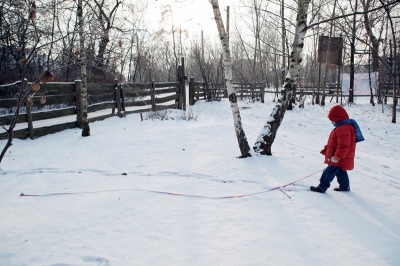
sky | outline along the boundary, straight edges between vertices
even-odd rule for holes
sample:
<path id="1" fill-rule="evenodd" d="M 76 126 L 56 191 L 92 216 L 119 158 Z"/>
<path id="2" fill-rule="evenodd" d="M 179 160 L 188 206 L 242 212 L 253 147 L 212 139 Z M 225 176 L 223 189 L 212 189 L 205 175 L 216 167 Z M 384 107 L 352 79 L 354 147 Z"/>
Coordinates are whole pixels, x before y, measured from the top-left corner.
<path id="1" fill-rule="evenodd" d="M 183 3 L 177 3 L 172 0 L 160 0 L 154 1 L 150 4 L 154 6 L 154 11 L 161 13 L 161 9 L 162 5 L 171 4 L 175 14 L 174 19 L 177 25 L 184 25 L 182 27 L 194 32 L 197 35 L 199 35 L 202 29 L 209 35 L 218 34 L 215 21 L 212 7 L 208 0 L 191 0 L 183 1 Z M 239 1 L 235 0 L 222 0 L 224 1 L 219 1 L 220 9 L 222 15 L 225 23 L 226 23 L 226 8 L 229 4 L 231 12 L 230 10 L 232 16 L 234 11 L 232 9 L 234 5 L 238 5 Z"/>
<path id="2" fill-rule="evenodd" d="M 325 167 L 320 151 L 325 144 L 333 127 L 327 117 L 328 110 L 336 104 L 327 100 L 325 107 L 311 104 L 307 97 L 305 107 L 287 111 L 272 147 L 273 156 L 260 156 L 251 151 L 252 157 L 241 159 L 233 124 L 232 113 L 227 99 L 217 102 L 198 101 L 194 106 L 187 106 L 196 116 L 188 121 L 188 114 L 175 109 L 156 114 L 144 113 L 142 122 L 139 114 L 129 114 L 124 118 L 113 117 L 90 124 L 91 136 L 83 138 L 79 129 L 69 129 L 32 140 L 14 140 L 0 166 L 0 265 L 102 266 L 119 265 L 378 265 L 398 265 L 400 245 L 400 169 L 399 158 L 400 126 L 391 122 L 390 106 L 369 104 L 368 98 L 356 98 L 356 103 L 343 105 L 351 117 L 357 121 L 366 140 L 357 144 L 354 170 L 349 171 L 351 192 L 332 191 L 338 185 L 335 179 L 325 194 L 311 192 L 308 187 L 317 185 L 321 172 Z M 275 105 L 271 94 L 266 94 L 265 102 L 238 101 L 243 125 L 250 147 L 254 143 L 263 125 Z M 365 79 L 358 76 L 357 94 L 367 87 Z M 0 140 L 0 146 L 4 148 L 5 140 Z"/>

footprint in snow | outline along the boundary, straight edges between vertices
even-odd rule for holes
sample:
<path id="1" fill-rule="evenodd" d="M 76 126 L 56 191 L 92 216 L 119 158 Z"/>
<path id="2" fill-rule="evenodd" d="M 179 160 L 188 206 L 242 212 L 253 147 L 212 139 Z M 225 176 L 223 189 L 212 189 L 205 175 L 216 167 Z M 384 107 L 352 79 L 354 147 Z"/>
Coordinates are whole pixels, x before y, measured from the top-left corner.
<path id="1" fill-rule="evenodd" d="M 108 260 L 107 259 L 95 256 L 86 256 L 82 258 L 84 262 L 88 262 L 93 263 L 98 266 L 110 266 L 110 264 Z"/>

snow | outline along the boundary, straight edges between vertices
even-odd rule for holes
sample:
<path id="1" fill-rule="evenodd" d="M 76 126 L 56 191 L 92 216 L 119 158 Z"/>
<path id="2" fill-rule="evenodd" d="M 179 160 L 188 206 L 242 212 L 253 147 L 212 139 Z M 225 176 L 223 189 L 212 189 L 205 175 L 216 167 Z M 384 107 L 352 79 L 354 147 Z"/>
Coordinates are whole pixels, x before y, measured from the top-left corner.
<path id="1" fill-rule="evenodd" d="M 345 106 L 350 116 L 358 122 L 366 140 L 357 144 L 355 170 L 349 171 L 351 192 L 335 192 L 336 180 L 325 194 L 311 192 L 308 186 L 317 185 L 323 167 L 323 158 L 319 153 L 333 128 L 326 116 L 332 104 L 328 98 L 326 107 L 311 105 L 308 98 L 304 109 L 295 108 L 286 113 L 272 148 L 273 156 L 259 156 L 252 152 L 252 157 L 241 160 L 228 101 L 214 102 L 199 101 L 191 108 L 198 118 L 187 121 L 179 110 L 169 110 L 166 119 L 149 119 L 141 121 L 139 114 L 128 114 L 126 118 L 113 117 L 90 124 L 91 136 L 83 138 L 79 129 L 70 129 L 33 140 L 15 140 L 0 166 L 0 265 L 266 265 L 397 265 L 400 246 L 400 168 L 399 159 L 400 125 L 391 123 L 391 109 L 378 105 L 374 107 L 368 103 L 369 97 L 359 98 L 355 104 Z M 272 94 L 266 94 L 265 104 L 239 101 L 243 126 L 250 146 L 252 146 L 275 105 Z M 273 188 L 297 181 L 292 185 L 269 191 Z M 20 193 L 42 196 L 21 197 Z M 3 148 L 6 141 L 0 141 Z M 242 197 L 219 198 L 246 195 Z"/>

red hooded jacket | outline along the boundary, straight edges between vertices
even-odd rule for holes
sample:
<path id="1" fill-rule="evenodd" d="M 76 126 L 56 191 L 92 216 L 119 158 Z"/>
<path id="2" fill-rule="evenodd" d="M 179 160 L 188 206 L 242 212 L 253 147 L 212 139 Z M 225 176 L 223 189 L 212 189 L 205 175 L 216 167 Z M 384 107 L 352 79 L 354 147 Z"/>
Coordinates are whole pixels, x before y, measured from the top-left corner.
<path id="1" fill-rule="evenodd" d="M 342 124 L 333 130 L 330 135 L 328 141 L 327 145 L 325 145 L 325 159 L 324 163 L 335 166 L 338 166 L 342 168 L 342 170 L 352 170 L 354 167 L 354 163 L 356 144 L 356 136 L 354 126 L 350 124 Z M 339 121 L 350 119 L 345 109 L 340 105 L 336 105 L 332 107 L 328 114 L 328 118 L 336 123 L 341 122 Z M 337 163 L 332 162 L 331 159 L 334 155 L 341 158 Z"/>

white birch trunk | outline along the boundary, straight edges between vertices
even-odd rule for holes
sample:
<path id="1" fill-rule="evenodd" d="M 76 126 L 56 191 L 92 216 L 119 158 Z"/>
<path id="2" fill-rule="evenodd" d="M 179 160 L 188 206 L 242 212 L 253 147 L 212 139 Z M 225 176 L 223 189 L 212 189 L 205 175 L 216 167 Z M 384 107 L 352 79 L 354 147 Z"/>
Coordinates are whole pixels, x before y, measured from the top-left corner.
<path id="1" fill-rule="evenodd" d="M 290 63 L 289 72 L 285 79 L 285 83 L 281 91 L 281 94 L 276 105 L 268 118 L 253 147 L 255 152 L 265 155 L 272 155 L 271 151 L 271 147 L 276 136 L 279 127 L 283 119 L 286 110 L 292 98 L 292 96 L 295 90 L 298 77 L 301 66 L 300 64 L 303 59 L 304 55 L 303 53 L 304 39 L 307 29 L 307 11 L 310 0 L 298 0 L 298 6 L 296 22 L 296 27 L 294 40 L 292 46 L 292 51 L 290 55 Z"/>
<path id="2" fill-rule="evenodd" d="M 232 76 L 232 62 L 227 35 L 224 26 L 219 7 L 218 0 L 210 0 L 213 10 L 223 50 L 224 62 L 224 69 L 225 79 L 229 100 L 234 122 L 234 126 L 242 158 L 246 157 L 251 156 L 249 152 L 250 150 L 245 133 L 242 126 L 240 113 L 237 101 L 236 93 L 233 87 Z"/>
<path id="3" fill-rule="evenodd" d="M 78 8 L 77 12 L 80 42 L 80 58 L 79 58 L 81 69 L 81 76 L 82 86 L 81 90 L 82 108 L 82 136 L 87 137 L 85 136 L 90 136 L 90 130 L 88 121 L 87 106 L 87 82 L 86 59 L 86 55 L 84 43 L 83 20 L 83 7 L 82 0 L 78 0 Z"/>

